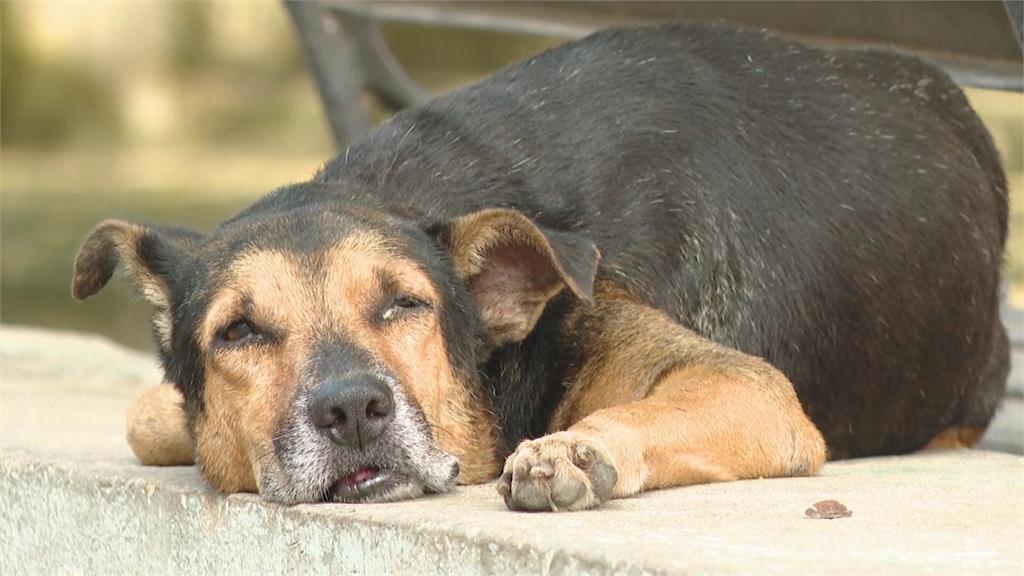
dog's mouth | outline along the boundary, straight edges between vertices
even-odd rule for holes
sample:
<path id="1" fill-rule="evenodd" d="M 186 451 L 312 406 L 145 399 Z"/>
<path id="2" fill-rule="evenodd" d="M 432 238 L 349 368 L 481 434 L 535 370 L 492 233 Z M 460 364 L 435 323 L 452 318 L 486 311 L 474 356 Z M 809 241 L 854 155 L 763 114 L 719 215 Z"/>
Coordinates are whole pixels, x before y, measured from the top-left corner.
<path id="1" fill-rule="evenodd" d="M 428 494 L 448 492 L 456 485 L 459 472 L 458 462 L 453 458 L 449 458 L 418 469 L 409 469 L 396 463 L 385 465 L 375 462 L 365 462 L 354 465 L 332 467 L 334 471 L 324 470 L 321 477 L 310 475 L 303 477 L 286 473 L 280 462 L 274 462 L 273 467 L 267 467 L 259 480 L 259 492 L 266 500 L 286 504 L 315 503 L 381 503 L 415 498 Z M 291 469 L 302 471 L 301 467 Z"/>
<path id="2" fill-rule="evenodd" d="M 376 496 L 380 496 L 388 488 L 394 484 L 393 474 L 375 467 L 368 466 L 359 468 L 336 481 L 330 489 L 327 497 L 327 501 L 344 502 L 360 502 L 372 499 Z"/>
<path id="3" fill-rule="evenodd" d="M 370 465 L 362 466 L 341 476 L 332 483 L 321 501 L 344 503 L 357 503 L 388 502 L 413 498 L 428 494 L 447 492 L 455 485 L 459 470 L 457 462 L 453 462 L 446 475 L 440 482 L 434 483 L 427 482 L 396 469 L 382 468 Z"/>

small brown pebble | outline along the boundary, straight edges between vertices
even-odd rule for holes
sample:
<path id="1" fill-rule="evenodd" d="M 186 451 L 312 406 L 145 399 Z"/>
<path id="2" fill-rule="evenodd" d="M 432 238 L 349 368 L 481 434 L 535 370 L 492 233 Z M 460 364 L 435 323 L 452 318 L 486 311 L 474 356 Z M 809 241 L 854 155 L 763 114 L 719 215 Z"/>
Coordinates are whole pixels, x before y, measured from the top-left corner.
<path id="1" fill-rule="evenodd" d="M 824 500 L 816 503 L 812 507 L 805 510 L 805 517 L 812 519 L 831 519 L 851 517 L 852 511 L 848 510 L 842 503 L 834 500 Z"/>

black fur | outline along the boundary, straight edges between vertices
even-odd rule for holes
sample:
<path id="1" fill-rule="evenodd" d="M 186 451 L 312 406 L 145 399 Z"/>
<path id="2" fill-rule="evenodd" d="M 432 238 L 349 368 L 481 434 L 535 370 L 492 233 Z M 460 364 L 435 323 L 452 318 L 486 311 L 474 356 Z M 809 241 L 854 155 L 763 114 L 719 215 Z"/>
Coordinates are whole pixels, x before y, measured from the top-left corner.
<path id="1" fill-rule="evenodd" d="M 554 301 L 526 342 L 484 351 L 465 290 L 425 229 L 483 208 L 515 208 L 549 231 L 596 244 L 602 255 L 597 281 L 619 285 L 707 338 L 767 359 L 791 378 L 806 410 L 825 435 L 833 458 L 914 450 L 949 425 L 986 425 L 1003 393 L 1009 353 L 998 315 L 999 271 L 1007 220 L 1006 187 L 995 149 L 960 90 L 938 69 L 913 57 L 875 50 L 822 50 L 723 25 L 682 24 L 663 27 L 607 30 L 547 52 L 478 83 L 399 114 L 329 164 L 310 183 L 276 191 L 229 222 L 207 239 L 227 255 L 244 243 L 318 244 L 353 220 L 385 229 L 426 265 L 454 302 L 446 328 L 455 364 L 466 370 L 480 370 L 508 444 L 543 433 L 574 366 L 572 335 L 563 333 L 559 319 L 577 302 L 564 294 Z M 195 281 L 174 318 L 188 324 L 203 301 Z M 198 371 L 172 362 L 171 376 L 188 392 Z M 195 355 L 181 336 L 174 346 L 184 359 Z M 363 215 L 366 210 L 389 213 L 387 222 Z"/>

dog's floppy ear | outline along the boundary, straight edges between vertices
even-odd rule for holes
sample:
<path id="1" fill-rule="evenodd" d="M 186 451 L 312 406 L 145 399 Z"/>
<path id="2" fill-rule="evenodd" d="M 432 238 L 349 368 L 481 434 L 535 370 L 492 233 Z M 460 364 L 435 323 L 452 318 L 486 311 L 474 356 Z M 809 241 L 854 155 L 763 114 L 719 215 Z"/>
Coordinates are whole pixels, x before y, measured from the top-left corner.
<path id="1" fill-rule="evenodd" d="M 181 229 L 145 226 L 120 220 L 111 219 L 103 222 L 90 232 L 75 258 L 72 285 L 72 296 L 78 300 L 83 300 L 95 294 L 106 285 L 119 265 L 123 267 L 127 275 L 144 298 L 156 307 L 157 313 L 154 319 L 162 344 L 169 336 L 168 312 L 170 307 L 171 282 L 178 267 L 184 259 L 188 250 L 201 236 L 197 233 Z"/>
<path id="2" fill-rule="evenodd" d="M 522 340 L 530 333 L 550 299 L 565 287 L 583 301 L 592 302 L 594 280 L 600 255 L 594 244 L 578 234 L 543 229 L 519 212 L 509 209 L 488 209 L 457 218 L 433 230 L 442 246 L 448 251 L 457 272 L 467 284 L 493 344 L 498 345 Z"/>

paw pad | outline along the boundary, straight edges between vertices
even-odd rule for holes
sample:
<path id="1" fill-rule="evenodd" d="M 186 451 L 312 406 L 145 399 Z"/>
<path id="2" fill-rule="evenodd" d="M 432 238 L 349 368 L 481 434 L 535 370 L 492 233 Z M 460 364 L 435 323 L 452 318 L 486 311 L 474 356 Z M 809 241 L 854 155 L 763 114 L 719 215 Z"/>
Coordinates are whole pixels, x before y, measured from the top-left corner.
<path id="1" fill-rule="evenodd" d="M 523 443 L 507 460 L 502 475 L 495 487 L 510 509 L 533 511 L 554 511 L 579 510 L 598 506 L 610 498 L 617 479 L 617 472 L 606 455 L 586 440 L 566 431 Z"/>

